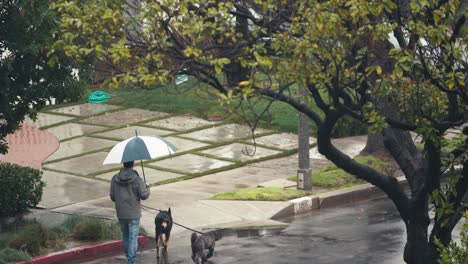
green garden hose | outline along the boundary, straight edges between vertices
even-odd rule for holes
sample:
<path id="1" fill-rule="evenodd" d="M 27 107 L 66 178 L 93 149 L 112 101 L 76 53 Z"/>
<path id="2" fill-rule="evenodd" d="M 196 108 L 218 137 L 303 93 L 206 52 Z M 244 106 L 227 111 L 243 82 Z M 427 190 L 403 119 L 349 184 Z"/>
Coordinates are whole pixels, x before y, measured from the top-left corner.
<path id="1" fill-rule="evenodd" d="M 88 102 L 92 104 L 98 104 L 103 103 L 109 100 L 111 96 L 107 93 L 102 91 L 96 91 L 92 93 L 91 94 L 88 98 Z"/>

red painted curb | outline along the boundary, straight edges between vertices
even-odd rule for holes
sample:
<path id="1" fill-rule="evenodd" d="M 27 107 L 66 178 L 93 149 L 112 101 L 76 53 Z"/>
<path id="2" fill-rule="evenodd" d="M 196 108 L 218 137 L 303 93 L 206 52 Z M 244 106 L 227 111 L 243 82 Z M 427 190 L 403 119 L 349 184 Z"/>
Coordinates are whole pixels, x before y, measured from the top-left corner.
<path id="1" fill-rule="evenodd" d="M 35 257 L 30 261 L 21 262 L 17 262 L 17 264 L 26 264 L 30 263 L 39 264 L 55 264 L 64 263 L 77 262 L 81 260 L 94 259 L 107 255 L 110 255 L 123 252 L 123 242 L 120 240 L 116 241 L 106 242 L 94 245 L 84 246 L 79 247 L 64 251 L 59 252 L 55 252 L 47 255 Z M 153 238 L 146 236 L 138 236 L 138 249 L 141 250 L 145 248 Z"/>

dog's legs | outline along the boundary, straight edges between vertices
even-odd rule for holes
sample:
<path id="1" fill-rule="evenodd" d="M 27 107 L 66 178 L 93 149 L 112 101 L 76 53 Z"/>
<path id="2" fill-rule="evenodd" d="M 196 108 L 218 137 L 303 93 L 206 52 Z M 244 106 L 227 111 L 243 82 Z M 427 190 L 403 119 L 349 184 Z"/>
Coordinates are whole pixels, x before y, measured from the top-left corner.
<path id="1" fill-rule="evenodd" d="M 206 259 L 211 258 L 214 254 L 214 244 L 213 246 L 209 248 L 209 251 L 206 257 Z"/>
<path id="2" fill-rule="evenodd" d="M 160 256 L 159 250 L 160 246 L 160 236 L 158 235 L 156 235 L 156 242 L 157 258 L 161 257 Z"/>
<path id="3" fill-rule="evenodd" d="M 191 256 L 193 261 L 196 262 L 195 257 L 196 252 L 193 248 L 192 246 L 192 256 Z"/>
<path id="4" fill-rule="evenodd" d="M 163 253 L 167 255 L 168 249 L 168 245 L 166 244 L 163 248 Z"/>

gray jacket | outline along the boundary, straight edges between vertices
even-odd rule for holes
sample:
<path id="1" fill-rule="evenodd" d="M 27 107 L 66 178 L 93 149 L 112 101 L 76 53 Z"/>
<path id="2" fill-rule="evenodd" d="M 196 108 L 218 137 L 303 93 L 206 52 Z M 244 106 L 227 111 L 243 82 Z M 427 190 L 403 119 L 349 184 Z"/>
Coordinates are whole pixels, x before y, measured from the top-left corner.
<path id="1" fill-rule="evenodd" d="M 150 189 L 145 184 L 136 171 L 128 168 L 123 168 L 120 172 L 113 176 L 110 191 L 110 199 L 115 202 L 115 206 L 118 219 L 137 219 L 141 217 L 140 200 L 146 200 L 150 194 Z"/>

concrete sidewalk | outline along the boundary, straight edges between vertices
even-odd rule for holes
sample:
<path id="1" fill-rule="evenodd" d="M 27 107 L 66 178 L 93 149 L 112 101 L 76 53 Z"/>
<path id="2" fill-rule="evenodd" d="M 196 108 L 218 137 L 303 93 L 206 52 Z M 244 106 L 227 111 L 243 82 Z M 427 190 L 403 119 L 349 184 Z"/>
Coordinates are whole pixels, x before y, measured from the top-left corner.
<path id="1" fill-rule="evenodd" d="M 165 209 L 171 207 L 176 222 L 194 228 L 205 228 L 223 225 L 237 225 L 247 223 L 258 225 L 275 223 L 269 219 L 291 204 L 289 202 L 278 202 L 214 201 L 208 199 L 218 193 L 262 185 L 272 185 L 271 180 L 283 182 L 289 177 L 296 174 L 298 155 L 293 153 L 297 148 L 297 135 L 262 129 L 256 129 L 255 153 L 251 132 L 248 126 L 209 121 L 191 116 L 170 114 L 139 109 L 128 109 L 112 105 L 79 104 L 70 106 L 54 108 L 38 115 L 38 120 L 32 124 L 53 134 L 60 140 L 60 148 L 43 162 L 44 173 L 43 177 L 46 182 L 43 199 L 39 205 L 51 211 L 70 214 L 102 217 L 115 219 L 114 205 L 108 197 L 110 179 L 121 168 L 119 164 L 103 166 L 102 162 L 110 148 L 120 141 L 134 135 L 136 129 L 139 135 L 155 135 L 162 136 L 180 148 L 174 156 L 146 162 L 145 167 L 146 180 L 150 185 L 194 175 L 195 178 L 157 186 L 151 188 L 152 196 L 142 204 L 151 208 Z M 356 156 L 366 143 L 366 136 L 335 139 L 334 143 L 351 156 Z M 312 167 L 316 170 L 331 164 L 312 147 L 310 153 Z M 155 211 L 143 211 L 142 226 L 153 235 Z M 176 226 L 174 233 L 182 231 Z M 310 138 L 311 145 L 315 142 L 315 138 Z M 140 166 L 135 168 L 142 175 Z M 246 151 L 255 155 L 245 155 Z M 313 191 L 326 191 L 321 188 Z"/>
<path id="2" fill-rule="evenodd" d="M 308 210 L 336 205 L 382 194 L 368 184 L 344 190 L 333 191 L 329 189 L 313 188 L 317 195 L 284 202 L 238 201 L 209 200 L 215 194 L 249 187 L 294 185 L 294 182 L 286 182 L 287 178 L 296 174 L 298 157 L 294 152 L 297 148 L 297 135 L 262 129 L 256 130 L 256 144 L 255 153 L 249 126 L 208 121 L 190 116 L 176 116 L 166 113 L 153 112 L 139 109 L 125 109 L 117 106 L 85 104 L 58 108 L 40 114 L 35 125 L 53 133 L 60 141 L 60 148 L 43 163 L 44 178 L 47 183 L 40 206 L 54 212 L 101 217 L 115 219 L 114 205 L 108 196 L 111 177 L 119 170 L 120 165 L 102 166 L 102 162 L 110 148 L 121 140 L 133 136 L 137 129 L 139 135 L 161 135 L 180 149 L 174 156 L 145 162 L 146 181 L 151 184 L 160 184 L 172 180 L 179 180 L 189 176 L 194 178 L 151 187 L 151 197 L 143 203 L 146 207 L 165 210 L 170 206 L 175 222 L 197 230 L 234 227 L 284 226 L 286 224 L 275 219 Z M 334 145 L 351 157 L 358 155 L 365 145 L 367 136 L 358 136 L 332 140 Z M 311 147 L 310 152 L 312 170 L 319 170 L 331 163 L 317 152 L 317 147 Z M 153 236 L 156 211 L 149 209 L 142 211 L 142 226 Z M 189 232 L 176 225 L 173 230 L 173 235 L 182 241 L 188 241 Z M 137 171 L 142 175 L 141 168 L 136 167 Z M 248 151 L 255 155 L 244 155 Z M 311 144 L 316 140 L 311 138 Z"/>
<path id="3" fill-rule="evenodd" d="M 110 148 L 118 142 L 134 135 L 136 129 L 139 135 L 155 135 L 162 136 L 177 146 L 180 150 L 173 156 L 145 163 L 146 180 L 151 184 L 193 175 L 195 178 L 151 187 L 151 197 L 142 203 L 147 207 L 158 209 L 171 208 L 175 222 L 197 230 L 216 228 L 259 226 L 284 226 L 285 223 L 274 220 L 280 217 L 319 207 L 321 201 L 316 197 L 308 197 L 294 201 L 278 202 L 246 201 L 221 201 L 208 199 L 216 194 L 248 187 L 295 185 L 285 179 L 296 174 L 298 154 L 292 154 L 297 148 L 297 135 L 262 129 L 256 130 L 255 153 L 250 128 L 242 125 L 208 121 L 190 116 L 176 116 L 165 113 L 154 112 L 137 109 L 124 109 L 116 106 L 83 104 L 54 109 L 40 115 L 36 125 L 54 134 L 60 141 L 60 146 L 57 152 L 50 156 L 43 165 L 45 180 L 47 184 L 41 206 L 53 212 L 101 217 L 115 219 L 114 205 L 108 196 L 111 177 L 119 170 L 120 165 L 102 166 L 102 162 Z M 367 136 L 336 139 L 332 142 L 351 157 L 356 156 L 365 145 Z M 154 235 L 154 218 L 157 212 L 147 208 L 142 213 L 142 225 L 150 235 Z M 331 163 L 318 153 L 316 147 L 312 147 L 310 151 L 312 170 L 318 170 Z M 187 230 L 175 225 L 173 235 L 185 241 Z M 314 188 L 313 192 L 319 192 L 326 196 L 328 189 Z M 137 171 L 141 174 L 141 168 L 136 167 Z M 255 155 L 245 155 L 246 151 Z M 311 137 L 310 142 L 314 143 L 315 139 Z"/>
<path id="4" fill-rule="evenodd" d="M 273 180 L 282 180 L 296 173 L 297 155 L 260 162 L 231 170 L 224 171 L 188 180 L 152 187 L 150 198 L 141 204 L 151 208 L 164 209 L 171 208 L 174 219 L 177 223 L 196 229 L 237 226 L 242 225 L 246 226 L 285 225 L 270 219 L 290 206 L 291 202 L 234 201 L 208 200 L 211 196 L 220 193 L 267 184 Z M 114 205 L 107 196 L 101 198 L 72 204 L 51 209 L 55 212 L 86 215 L 113 219 L 115 216 Z M 147 210 L 142 210 L 142 226 L 148 231 L 150 235 L 154 235 L 154 218 L 157 211 Z M 312 162 L 314 169 L 318 169 L 329 164 L 328 161 L 321 160 L 319 156 L 315 155 L 316 159 Z M 349 151 L 351 155 L 358 154 L 353 145 L 348 142 L 347 146 L 352 146 Z M 365 137 L 356 139 L 357 146 L 362 146 L 365 141 Z M 175 234 L 184 230 L 176 225 L 173 230 Z M 328 189 L 316 188 L 313 191 L 325 193 Z"/>

